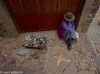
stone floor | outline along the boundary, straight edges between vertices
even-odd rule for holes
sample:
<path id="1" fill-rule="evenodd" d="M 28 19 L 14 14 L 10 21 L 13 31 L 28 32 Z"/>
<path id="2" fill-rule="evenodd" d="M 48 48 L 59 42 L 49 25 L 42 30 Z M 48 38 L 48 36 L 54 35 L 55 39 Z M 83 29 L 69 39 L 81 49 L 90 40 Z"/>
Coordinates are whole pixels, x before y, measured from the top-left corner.
<path id="1" fill-rule="evenodd" d="M 79 34 L 79 38 L 80 38 L 78 42 L 72 45 L 73 46 L 71 51 L 68 51 L 67 47 L 65 42 L 62 41 L 58 38 L 56 30 L 51 30 L 53 31 L 45 31 L 37 32 L 23 33 L 18 36 L 20 37 L 14 38 L 4 38 L 0 37 L 0 53 L 3 52 L 3 54 L 6 54 L 5 61 L 5 63 L 1 66 L 0 67 L 0 71 L 1 69 L 4 73 L 7 69 L 8 74 L 14 74 L 14 72 L 20 72 L 16 74 L 98 74 L 97 71 L 97 67 L 94 59 L 94 55 L 91 53 L 89 45 L 86 39 L 85 34 Z M 21 56 L 17 55 L 18 51 L 22 48 L 22 44 L 26 37 L 32 34 L 38 36 L 43 35 L 47 37 L 47 42 L 46 44 L 47 50 L 45 49 L 41 50 L 35 49 L 31 49 L 31 51 L 25 56 Z M 16 63 L 11 63 L 11 59 L 16 59 Z M 59 59 L 58 58 L 60 55 L 60 61 L 58 65 L 57 64 Z M 34 56 L 38 56 L 38 59 L 34 58 Z M 68 64 L 68 60 L 72 60 L 69 62 Z M 33 55 L 36 53 L 37 53 L 37 55 Z M 7 66 L 9 66 L 9 70 L 8 68 Z"/>
<path id="2" fill-rule="evenodd" d="M 94 58 L 96 62 L 97 66 L 99 70 L 100 73 L 100 57 L 99 59 L 100 55 L 100 8 L 99 8 L 96 15 L 91 23 L 87 33 L 88 39 L 88 41 L 91 43 L 89 43 L 91 47 L 91 51 L 94 56 Z"/>

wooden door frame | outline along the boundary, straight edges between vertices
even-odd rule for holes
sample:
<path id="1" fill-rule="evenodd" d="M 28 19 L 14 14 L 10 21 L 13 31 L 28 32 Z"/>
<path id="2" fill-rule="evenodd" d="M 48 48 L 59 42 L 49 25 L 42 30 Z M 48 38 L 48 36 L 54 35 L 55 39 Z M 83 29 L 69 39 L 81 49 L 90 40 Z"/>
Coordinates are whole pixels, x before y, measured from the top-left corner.
<path id="1" fill-rule="evenodd" d="M 78 6 L 79 8 L 77 10 L 76 20 L 75 25 L 76 26 L 75 29 L 76 30 L 78 26 L 79 20 L 83 10 L 83 8 L 85 4 L 85 1 L 87 0 L 80 0 L 80 2 Z M 8 2 L 6 1 L 8 0 L 3 0 L 6 7 L 11 17 L 12 21 L 13 21 L 18 32 L 18 33 L 22 33 L 20 30 L 14 17 L 14 15 L 10 7 L 9 6 Z"/>
<path id="2" fill-rule="evenodd" d="M 77 11 L 79 11 L 77 13 L 75 25 L 75 31 L 77 29 L 80 18 L 85 4 L 86 0 L 80 0 L 80 2 L 79 7 Z"/>
<path id="3" fill-rule="evenodd" d="M 14 24 L 19 34 L 22 32 L 20 30 L 14 17 L 14 15 L 7 1 L 8 0 L 3 0 L 4 3 L 9 13 Z"/>

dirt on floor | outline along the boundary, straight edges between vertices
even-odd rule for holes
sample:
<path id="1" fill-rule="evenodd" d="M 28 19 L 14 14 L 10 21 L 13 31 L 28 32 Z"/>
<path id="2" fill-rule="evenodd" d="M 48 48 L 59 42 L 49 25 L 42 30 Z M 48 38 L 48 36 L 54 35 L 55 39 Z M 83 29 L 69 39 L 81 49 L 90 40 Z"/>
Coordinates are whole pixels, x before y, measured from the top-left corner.
<path id="1" fill-rule="evenodd" d="M 82 71 L 84 74 L 85 74 L 84 71 L 89 72 L 89 74 L 97 74 L 97 68 L 94 58 L 93 54 L 91 52 L 88 42 L 87 42 L 84 34 L 80 34 L 79 37 L 80 37 L 79 41 L 75 44 L 73 46 L 73 50 L 72 50 L 75 61 L 77 69 L 77 72 L 81 72 L 79 73 L 81 74 Z"/>
<path id="2" fill-rule="evenodd" d="M 16 55 L 19 50 L 19 48 L 20 50 L 22 46 L 20 45 L 22 45 L 20 41 L 19 41 L 15 38 L 8 38 L 0 37 L 0 55 L 3 51 L 3 54 L 6 54 L 6 62 L 10 61 L 12 58 L 16 58 L 17 59 L 16 63 L 16 66 L 20 66 L 25 67 L 32 70 L 37 71 L 41 71 L 46 72 L 46 68 L 47 54 L 47 50 L 40 50 L 34 49 L 36 50 L 30 50 L 33 51 L 29 53 L 28 56 L 24 57 L 19 57 L 21 56 Z M 83 74 L 80 72 L 89 72 L 91 74 L 97 74 L 97 67 L 93 56 L 90 50 L 90 48 L 85 38 L 85 35 L 83 34 L 79 34 L 79 41 L 76 41 L 78 42 L 72 45 L 72 50 L 71 50 L 73 54 L 75 61 L 75 62 L 77 69 L 78 74 Z M 33 57 L 34 55 L 34 53 L 37 53 L 38 54 L 37 59 Z M 52 73 L 47 73 L 50 74 Z"/>
<path id="3" fill-rule="evenodd" d="M 16 66 L 20 66 L 26 68 L 36 71 L 40 71 L 45 72 L 46 70 L 46 65 L 45 67 L 46 59 L 46 54 L 47 50 L 45 49 L 42 50 L 38 49 L 31 49 L 31 51 L 26 55 L 28 56 L 21 56 L 17 54 L 17 53 L 20 51 L 18 50 L 22 48 L 21 44 L 22 43 L 14 38 L 4 38 L 0 40 L 0 51 L 1 53 L 0 54 L 6 55 L 7 56 L 3 59 L 7 59 L 5 61 L 5 63 L 9 61 L 12 61 L 10 60 L 14 58 L 15 60 L 16 58 Z"/>

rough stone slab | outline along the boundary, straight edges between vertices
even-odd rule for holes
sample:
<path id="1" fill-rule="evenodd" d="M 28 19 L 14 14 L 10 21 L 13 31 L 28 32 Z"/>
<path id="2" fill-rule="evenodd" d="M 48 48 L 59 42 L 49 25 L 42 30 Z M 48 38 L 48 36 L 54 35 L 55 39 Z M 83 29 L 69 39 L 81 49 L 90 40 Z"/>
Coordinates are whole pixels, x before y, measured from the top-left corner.
<path id="1" fill-rule="evenodd" d="M 0 60 L 0 65 L 1 67 L 4 62 L 3 60 Z"/>
<path id="2" fill-rule="evenodd" d="M 73 61 L 74 63 L 74 57 L 72 51 L 73 50 L 75 49 L 71 48 L 73 49 L 70 51 L 66 48 L 67 49 L 62 49 L 62 51 L 70 57 Z M 73 45 L 71 46 L 73 47 Z M 66 46 L 67 48 L 67 45 Z"/>
<path id="3" fill-rule="evenodd" d="M 55 54 L 52 54 L 50 58 L 48 58 L 48 62 L 47 62 L 47 72 L 51 72 L 51 73 L 62 73 L 63 74 L 63 73 L 65 74 L 67 72 L 68 74 L 74 74 L 77 73 L 77 69 L 76 69 L 76 66 L 75 63 L 73 63 L 74 62 L 74 58 L 71 51 L 68 51 L 68 49 L 62 49 L 62 50 L 59 50 L 59 51 L 57 50 Z M 56 53 L 60 51 L 64 52 L 65 55 L 67 55 L 67 57 L 69 61 L 69 58 L 71 59 L 72 63 L 70 63 L 71 64 L 66 66 L 66 63 L 63 62 L 63 64 L 60 63 L 59 66 L 57 67 L 57 64 L 56 63 L 57 63 L 57 59 L 51 59 L 52 56 L 57 56 L 57 54 Z M 66 56 L 63 55 L 63 58 L 66 58 Z M 73 72 L 68 72 L 73 69 Z M 64 66 L 64 68 L 62 66 Z M 68 57 L 70 57 L 68 58 Z M 71 69 L 71 68 L 73 68 Z M 68 52 L 67 51 L 68 51 Z M 71 57 L 71 58 L 70 58 Z M 56 63 L 55 62 L 56 62 Z"/>
<path id="4" fill-rule="evenodd" d="M 96 5 L 96 9 L 94 9 L 92 11 L 93 13 L 96 12 L 97 9 L 98 9 L 98 11 L 95 17 L 91 23 L 90 27 L 89 28 L 87 33 L 88 33 L 88 37 L 89 37 L 91 43 L 93 43 L 93 44 L 91 44 L 91 46 L 90 47 L 92 46 L 92 50 L 95 50 L 95 49 L 98 50 L 96 51 L 96 56 L 94 56 L 95 61 L 98 68 L 100 72 L 100 55 L 99 52 L 100 52 L 99 48 L 100 49 L 99 44 L 97 44 L 97 43 L 100 43 L 100 33 L 99 32 L 100 32 L 100 26 L 98 25 L 100 21 L 100 16 L 99 16 L 100 15 L 100 7 L 99 7 L 99 10 L 97 6 L 98 1 L 100 2 L 100 0 L 94 0 L 94 3 L 93 4 Z M 82 72 L 78 74 L 85 74 L 85 72 L 82 73 Z M 94 74 L 94 73 L 86 73 L 86 74 Z M 95 7 L 92 7 L 95 8 Z M 95 47 L 93 48 L 93 47 Z M 96 43 L 96 44 L 95 43 Z M 97 53 L 98 52 L 98 53 Z"/>
<path id="5" fill-rule="evenodd" d="M 19 50 L 18 55 L 25 56 L 26 56 L 31 49 L 23 47 Z"/>
<path id="6" fill-rule="evenodd" d="M 100 32 L 97 32 L 98 37 L 100 38 Z"/>
<path id="7" fill-rule="evenodd" d="M 35 71 L 22 67 L 17 67 L 19 66 L 15 67 L 13 71 L 12 72 L 14 72 L 15 71 L 16 72 L 20 72 L 17 74 L 35 74 Z M 12 73 L 10 74 L 14 74 L 16 73 Z"/>
<path id="8" fill-rule="evenodd" d="M 95 59 L 99 72 L 100 70 L 100 54 L 98 55 L 96 55 L 98 56 L 93 58 Z"/>
<path id="9" fill-rule="evenodd" d="M 70 66 L 65 69 L 65 71 L 61 74 L 77 74 L 77 70 L 76 66 L 74 62 L 72 62 Z M 85 74 L 85 73 L 84 72 L 84 74 Z"/>
<path id="10" fill-rule="evenodd" d="M 90 41 L 88 36 L 87 35 L 86 33 L 85 35 L 86 39 L 91 49 L 92 54 L 95 55 L 95 52 L 93 47 Z"/>
<path id="11" fill-rule="evenodd" d="M 63 44 L 59 44 L 62 42 L 57 43 L 60 45 L 58 46 L 54 46 L 56 47 L 51 46 L 53 47 L 48 47 L 48 58 L 52 57 L 54 54 L 61 50 L 66 54 L 73 60 L 74 60 L 74 56 L 73 56 L 72 52 L 67 49 L 67 46 L 64 41 Z M 72 50 L 74 50 L 73 48 Z"/>
<path id="12" fill-rule="evenodd" d="M 70 65 L 72 61 L 69 57 L 70 56 L 68 56 L 63 52 L 61 51 L 58 52 L 50 58 L 50 62 L 51 60 L 52 62 L 61 72 L 61 73 Z M 60 62 L 57 67 L 58 59 L 58 57 L 60 53 L 61 52 L 62 52 L 62 57 L 60 57 L 66 60 L 70 60 L 70 62 L 69 63 L 64 61 L 60 60 Z M 55 59 L 55 57 L 56 57 L 56 58 Z"/>
<path id="13" fill-rule="evenodd" d="M 53 55 L 61 49 L 58 49 L 58 50 L 52 47 L 49 47 L 48 50 L 48 58 L 52 57 L 52 55 Z"/>
<path id="14" fill-rule="evenodd" d="M 41 72 L 37 72 L 34 74 L 45 74 L 47 73 Z"/>
<path id="15" fill-rule="evenodd" d="M 100 42 L 99 34 L 100 26 L 98 26 L 98 16 L 96 14 L 96 16 L 91 23 L 90 27 L 89 28 L 87 33 L 90 40 L 91 41 L 96 42 Z M 100 19 L 100 18 L 99 17 L 99 19 Z"/>
<path id="16" fill-rule="evenodd" d="M 96 74 L 93 72 L 85 71 L 81 71 L 76 74 Z"/>
<path id="17" fill-rule="evenodd" d="M 94 43 L 95 49 L 98 50 L 96 51 L 100 53 L 100 43 Z"/>
<path id="18" fill-rule="evenodd" d="M 56 73 L 61 73 L 53 63 L 49 60 L 48 59 L 47 68 L 47 72 Z"/>
<path id="19" fill-rule="evenodd" d="M 0 67 L 0 71 L 5 72 L 10 72 L 8 73 L 6 74 L 10 74 L 10 73 L 15 67 L 17 65 L 13 64 L 7 63 L 5 64 L 4 65 Z"/>
<path id="20" fill-rule="evenodd" d="M 100 39 L 96 36 L 92 36 L 94 37 L 89 37 L 92 41 L 96 42 L 100 42 Z"/>

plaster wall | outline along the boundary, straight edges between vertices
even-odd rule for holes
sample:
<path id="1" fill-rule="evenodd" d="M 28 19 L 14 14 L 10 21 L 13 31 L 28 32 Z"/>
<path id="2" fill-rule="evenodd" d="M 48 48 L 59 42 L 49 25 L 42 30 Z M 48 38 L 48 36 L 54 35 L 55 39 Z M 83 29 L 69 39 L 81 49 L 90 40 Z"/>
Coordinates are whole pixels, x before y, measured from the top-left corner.
<path id="1" fill-rule="evenodd" d="M 5 5 L 4 4 L 3 0 L 0 0 L 0 35 L 6 37 L 17 37 L 18 35 L 18 33 L 15 26 L 14 25 L 14 24 L 7 10 Z"/>

